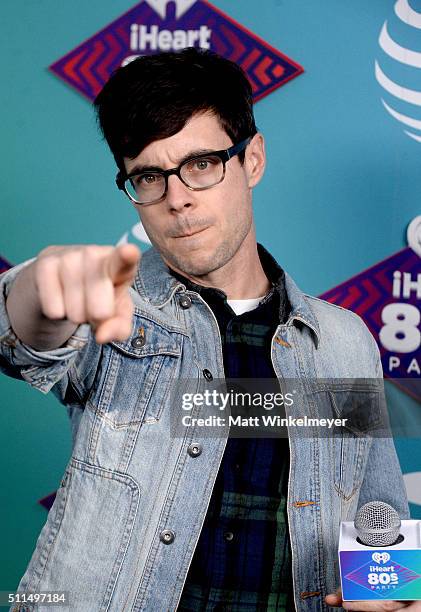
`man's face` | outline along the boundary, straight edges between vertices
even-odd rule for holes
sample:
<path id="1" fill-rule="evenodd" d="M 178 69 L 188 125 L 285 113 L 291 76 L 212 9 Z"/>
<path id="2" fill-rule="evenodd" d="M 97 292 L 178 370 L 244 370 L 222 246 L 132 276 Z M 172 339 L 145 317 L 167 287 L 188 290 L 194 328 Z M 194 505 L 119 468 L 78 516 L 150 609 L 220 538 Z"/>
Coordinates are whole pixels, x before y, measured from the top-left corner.
<path id="1" fill-rule="evenodd" d="M 260 179 L 264 169 L 264 155 L 263 138 L 258 133 L 247 147 L 244 165 L 240 163 L 238 155 L 227 161 L 225 177 L 222 182 L 204 191 L 191 191 L 174 174 L 168 177 L 168 191 L 165 199 L 155 204 L 136 206 L 146 232 L 152 243 L 160 252 L 166 264 L 180 272 L 196 277 L 205 275 L 221 268 L 228 263 L 244 244 L 249 243 L 254 229 L 253 224 L 251 191 Z M 136 166 L 156 167 L 168 169 L 178 166 L 183 158 L 200 150 L 213 151 L 228 148 L 234 144 L 213 114 L 206 113 L 193 116 L 181 131 L 171 137 L 150 143 L 135 159 L 124 158 L 128 174 Z"/>

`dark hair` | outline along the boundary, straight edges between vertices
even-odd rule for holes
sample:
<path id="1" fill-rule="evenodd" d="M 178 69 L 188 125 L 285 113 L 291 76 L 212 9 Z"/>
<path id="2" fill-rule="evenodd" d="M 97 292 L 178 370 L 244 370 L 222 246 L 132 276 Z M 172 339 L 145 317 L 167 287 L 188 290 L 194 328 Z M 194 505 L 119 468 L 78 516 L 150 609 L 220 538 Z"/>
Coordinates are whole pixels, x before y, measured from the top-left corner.
<path id="1" fill-rule="evenodd" d="M 209 111 L 215 114 L 224 130 L 235 144 L 256 133 L 252 104 L 252 90 L 246 75 L 238 65 L 208 50 L 187 48 L 179 52 L 169 52 L 140 57 L 115 71 L 96 98 L 94 103 L 100 128 L 113 154 L 119 169 L 124 171 L 123 157 L 134 158 L 151 142 L 172 136 L 181 130 L 194 114 Z M 241 163 L 244 159 L 244 151 L 239 156 Z"/>

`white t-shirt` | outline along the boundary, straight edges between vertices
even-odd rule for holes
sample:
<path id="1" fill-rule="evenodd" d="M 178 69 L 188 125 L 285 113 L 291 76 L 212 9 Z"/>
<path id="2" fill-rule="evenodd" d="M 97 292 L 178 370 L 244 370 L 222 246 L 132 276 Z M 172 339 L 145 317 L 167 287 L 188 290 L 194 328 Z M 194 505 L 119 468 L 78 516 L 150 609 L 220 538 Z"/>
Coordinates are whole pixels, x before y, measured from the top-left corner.
<path id="1" fill-rule="evenodd" d="M 232 308 L 236 315 L 240 315 L 244 313 L 252 310 L 256 308 L 260 302 L 264 299 L 265 295 L 261 297 L 249 299 L 227 300 L 227 302 L 231 308 Z"/>

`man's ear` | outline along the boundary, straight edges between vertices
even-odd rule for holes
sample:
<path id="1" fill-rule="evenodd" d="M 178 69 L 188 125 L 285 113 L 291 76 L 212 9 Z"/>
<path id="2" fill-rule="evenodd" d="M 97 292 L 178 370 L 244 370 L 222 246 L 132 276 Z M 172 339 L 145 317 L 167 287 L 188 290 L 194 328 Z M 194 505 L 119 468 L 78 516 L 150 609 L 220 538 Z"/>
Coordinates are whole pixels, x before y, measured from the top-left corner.
<path id="1" fill-rule="evenodd" d="M 248 187 L 251 188 L 255 187 L 259 182 L 263 175 L 265 169 L 266 161 L 264 141 L 264 136 L 260 133 L 255 134 L 245 151 L 245 157 L 244 164 L 246 169 L 248 180 Z"/>

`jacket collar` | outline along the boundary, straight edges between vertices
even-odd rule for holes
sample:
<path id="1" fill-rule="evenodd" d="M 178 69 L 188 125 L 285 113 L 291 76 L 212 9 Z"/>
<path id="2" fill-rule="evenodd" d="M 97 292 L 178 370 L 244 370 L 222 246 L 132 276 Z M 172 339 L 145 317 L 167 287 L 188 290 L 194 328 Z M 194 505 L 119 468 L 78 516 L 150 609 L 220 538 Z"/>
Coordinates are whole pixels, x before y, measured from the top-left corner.
<path id="1" fill-rule="evenodd" d="M 316 344 L 317 348 L 320 341 L 320 329 L 318 321 L 309 304 L 306 296 L 298 287 L 289 274 L 285 273 L 285 284 L 287 293 L 291 306 L 291 312 L 287 324 L 291 324 L 295 321 L 298 321 L 304 324 L 312 330 Z"/>
<path id="2" fill-rule="evenodd" d="M 140 295 L 145 301 L 158 308 L 162 308 L 172 297 L 175 292 L 181 287 L 183 287 L 182 283 L 173 277 L 170 272 L 168 267 L 163 260 L 159 252 L 153 246 L 145 252 L 143 252 L 134 283 L 134 287 Z"/>
<path id="3" fill-rule="evenodd" d="M 133 286 L 144 300 L 157 308 L 161 308 L 171 300 L 175 292 L 181 289 L 185 290 L 183 283 L 172 275 L 168 267 L 163 260 L 159 252 L 153 246 L 143 254 Z M 320 340 L 320 330 L 318 322 L 305 296 L 289 275 L 285 272 L 285 287 L 291 309 L 287 324 L 290 325 L 297 321 L 312 329 L 317 345 Z M 270 254 L 259 243 L 258 248 L 260 257 L 270 258 L 276 263 Z"/>
<path id="4" fill-rule="evenodd" d="M 285 272 L 282 269 L 273 257 L 262 245 L 258 243 L 258 253 L 265 271 L 271 271 L 275 286 L 281 287 L 284 284 L 286 292 L 286 299 L 289 303 L 290 312 L 286 325 L 292 325 L 294 321 L 298 321 L 304 324 L 312 330 L 317 347 L 320 340 L 320 330 L 318 322 L 304 294 L 298 287 L 290 276 Z"/>

